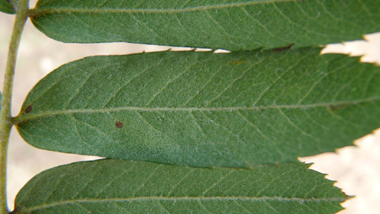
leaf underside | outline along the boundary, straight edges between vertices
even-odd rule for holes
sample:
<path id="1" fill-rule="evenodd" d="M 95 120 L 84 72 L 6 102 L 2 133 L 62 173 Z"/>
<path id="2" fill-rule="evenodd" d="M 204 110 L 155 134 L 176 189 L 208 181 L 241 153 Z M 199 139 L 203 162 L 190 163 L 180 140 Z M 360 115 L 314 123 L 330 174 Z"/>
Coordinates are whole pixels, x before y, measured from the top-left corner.
<path id="1" fill-rule="evenodd" d="M 335 213 L 343 208 L 339 204 L 348 198 L 320 173 L 307 169 L 308 166 L 301 163 L 273 165 L 265 165 L 255 166 L 250 170 L 223 168 L 193 168 L 144 162 L 137 162 L 121 160 L 102 160 L 98 161 L 76 163 L 51 169 L 41 173 L 28 182 L 17 195 L 15 206 L 18 213 L 139 213 L 266 213 Z"/>
<path id="2" fill-rule="evenodd" d="M 380 68 L 369 64 L 358 63 L 358 59 L 340 55 L 319 55 L 320 49 L 304 49 L 280 51 L 254 51 L 223 54 L 188 52 L 167 52 L 121 56 L 104 56 L 90 57 L 64 65 L 48 75 L 36 85 L 25 100 L 20 114 L 14 121 L 20 134 L 28 143 L 39 148 L 63 152 L 101 156 L 111 158 L 139 160 L 195 166 L 249 167 L 253 164 L 297 161 L 297 157 L 317 154 L 352 144 L 352 141 L 379 127 L 380 109 Z"/>
<path id="3" fill-rule="evenodd" d="M 5 0 L 0 0 L 0 11 L 6 13 L 10 14 L 14 14 L 15 12 L 12 5 L 9 1 Z"/>
<path id="4" fill-rule="evenodd" d="M 154 0 L 134 1 L 115 0 L 111 1 L 75 0 L 40 0 L 30 14 L 32 21 L 37 28 L 51 38 L 65 42 L 91 43 L 96 42 L 126 42 L 178 46 L 220 48 L 231 50 L 251 50 L 261 48 L 269 49 L 286 46 L 295 42 L 294 47 L 301 47 L 339 42 L 357 39 L 361 39 L 362 35 L 379 31 L 380 9 L 380 1 L 376 0 L 357 1 L 353 0 L 257 0 L 241 0 L 217 1 L 213 0 L 197 1 L 190 1 L 186 0 L 158 2 Z"/>

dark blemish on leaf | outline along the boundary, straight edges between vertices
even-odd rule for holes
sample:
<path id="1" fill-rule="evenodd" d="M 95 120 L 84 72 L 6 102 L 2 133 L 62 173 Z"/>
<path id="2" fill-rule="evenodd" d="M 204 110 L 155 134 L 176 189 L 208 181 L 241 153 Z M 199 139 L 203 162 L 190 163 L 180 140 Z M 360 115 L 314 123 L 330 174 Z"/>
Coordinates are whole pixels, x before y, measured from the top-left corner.
<path id="1" fill-rule="evenodd" d="M 334 112 L 340 109 L 336 106 L 332 105 L 331 105 L 327 107 L 327 110 L 330 112 Z"/>
<path id="2" fill-rule="evenodd" d="M 25 110 L 25 113 L 30 113 L 32 110 L 32 105 L 28 105 Z"/>
<path id="3" fill-rule="evenodd" d="M 122 122 L 118 121 L 115 123 L 115 124 L 117 128 L 123 128 L 124 124 Z"/>
<path id="4" fill-rule="evenodd" d="M 328 107 L 328 111 L 333 112 L 335 112 L 342 109 L 346 108 L 348 105 L 346 104 L 340 104 L 336 105 L 329 105 Z"/>
<path id="5" fill-rule="evenodd" d="M 290 45 L 284 47 L 276 48 L 272 49 L 276 52 L 281 52 L 281 51 L 290 49 L 294 44 L 295 43 L 291 43 Z"/>
<path id="6" fill-rule="evenodd" d="M 243 63 L 244 63 L 248 62 L 244 60 L 239 60 L 235 61 L 232 61 L 228 63 L 233 64 L 239 65 Z"/>

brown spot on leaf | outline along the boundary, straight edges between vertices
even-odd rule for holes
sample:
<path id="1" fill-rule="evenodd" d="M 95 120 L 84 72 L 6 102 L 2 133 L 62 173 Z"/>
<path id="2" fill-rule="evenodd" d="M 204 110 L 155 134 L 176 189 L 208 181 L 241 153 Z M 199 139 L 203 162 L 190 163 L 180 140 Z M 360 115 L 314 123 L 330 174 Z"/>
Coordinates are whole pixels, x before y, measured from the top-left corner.
<path id="1" fill-rule="evenodd" d="M 115 123 L 115 124 L 117 128 L 123 128 L 124 124 L 122 122 L 118 121 Z"/>
<path id="2" fill-rule="evenodd" d="M 32 110 L 32 105 L 28 105 L 25 110 L 25 113 L 30 113 Z"/>
<path id="3" fill-rule="evenodd" d="M 244 60 L 239 60 L 235 61 L 232 61 L 228 63 L 233 64 L 239 65 L 243 63 L 244 63 L 248 62 Z"/>
<path id="4" fill-rule="evenodd" d="M 284 47 L 276 48 L 272 49 L 276 52 L 280 52 L 284 50 L 290 49 L 294 44 L 295 43 L 291 43 L 290 45 Z"/>
<path id="5" fill-rule="evenodd" d="M 332 113 L 345 108 L 348 106 L 347 104 L 343 103 L 344 104 L 333 105 L 329 105 L 328 107 L 328 111 L 332 112 Z"/>

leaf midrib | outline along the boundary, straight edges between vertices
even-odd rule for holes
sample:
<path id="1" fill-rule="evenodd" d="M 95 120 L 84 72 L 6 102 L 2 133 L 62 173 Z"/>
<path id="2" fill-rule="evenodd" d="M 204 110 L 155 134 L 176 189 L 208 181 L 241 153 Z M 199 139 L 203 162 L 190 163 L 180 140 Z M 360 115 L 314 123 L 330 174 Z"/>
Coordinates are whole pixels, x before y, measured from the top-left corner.
<path id="1" fill-rule="evenodd" d="M 261 4 L 279 3 L 284 2 L 296 2 L 297 0 L 264 0 L 260 1 L 240 3 L 234 3 L 215 5 L 201 6 L 195 7 L 191 7 L 179 9 L 121 9 L 99 8 L 87 8 L 83 9 L 75 8 L 54 8 L 38 9 L 40 8 L 31 9 L 28 13 L 30 17 L 43 15 L 46 14 L 69 13 L 125 13 L 129 14 L 136 13 L 181 13 L 185 12 L 204 11 L 216 9 L 221 9 L 237 7 L 242 7 Z"/>
<path id="2" fill-rule="evenodd" d="M 235 200 L 266 201 L 264 200 L 271 201 L 295 201 L 303 203 L 304 202 L 344 202 L 347 198 L 334 197 L 330 198 L 299 198 L 293 197 L 289 198 L 277 196 L 271 197 L 265 196 L 259 197 L 233 196 L 223 197 L 219 196 L 215 197 L 206 197 L 202 196 L 196 197 L 190 197 L 186 196 L 182 197 L 165 197 L 149 196 L 147 197 L 120 198 L 111 198 L 89 199 L 77 199 L 65 200 L 57 202 L 52 203 L 48 203 L 35 206 L 29 207 L 25 209 L 21 209 L 20 212 L 29 212 L 35 210 L 41 209 L 68 204 L 80 203 L 115 202 L 126 202 L 152 200 L 177 201 L 188 201 L 195 200 L 199 201 L 222 200 Z"/>
<path id="3" fill-rule="evenodd" d="M 12 118 L 12 124 L 15 124 L 43 117 L 47 117 L 51 116 L 68 114 L 87 113 L 103 113 L 107 112 L 130 111 L 146 111 L 150 112 L 159 111 L 182 111 L 186 112 L 201 111 L 228 111 L 251 110 L 279 109 L 304 109 L 309 108 L 328 107 L 342 105 L 355 105 L 368 102 L 376 101 L 380 100 L 380 96 L 363 99 L 358 99 L 354 101 L 342 101 L 326 103 L 308 104 L 301 105 L 297 104 L 289 105 L 273 105 L 263 106 L 241 107 L 183 107 L 185 108 L 177 107 L 170 108 L 168 107 L 129 107 L 131 106 L 123 107 L 110 108 L 96 109 L 77 109 L 69 110 L 49 111 L 37 114 L 21 114 L 14 118 Z"/>

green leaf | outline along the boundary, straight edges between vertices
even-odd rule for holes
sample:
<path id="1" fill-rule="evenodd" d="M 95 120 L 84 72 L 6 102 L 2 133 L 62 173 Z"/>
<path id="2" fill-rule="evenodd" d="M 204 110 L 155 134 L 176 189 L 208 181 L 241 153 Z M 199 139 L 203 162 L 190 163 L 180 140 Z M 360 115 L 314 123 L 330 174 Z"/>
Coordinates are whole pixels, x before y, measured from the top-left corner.
<path id="1" fill-rule="evenodd" d="M 14 14 L 15 12 L 12 4 L 7 0 L 0 0 L 0 11 L 6 13 L 10 14 Z"/>
<path id="2" fill-rule="evenodd" d="M 319 55 L 320 49 L 304 49 L 279 51 L 254 51 L 223 54 L 188 52 L 167 52 L 118 56 L 104 56 L 90 57 L 64 65 L 48 75 L 35 86 L 25 100 L 20 114 L 14 121 L 20 134 L 28 143 L 39 148 L 56 151 L 101 156 L 110 158 L 140 160 L 196 166 L 248 167 L 255 163 L 270 163 L 297 161 L 297 157 L 317 154 L 352 144 L 352 141 L 369 133 L 380 126 L 380 68 L 370 64 L 359 63 L 357 58 L 352 58 L 342 55 Z"/>
<path id="3" fill-rule="evenodd" d="M 100 160 L 100 161 L 76 163 L 51 169 L 41 173 L 28 182 L 17 195 L 15 206 L 18 213 L 137 213 L 236 213 L 335 213 L 343 208 L 339 204 L 348 198 L 337 188 L 333 186 L 333 182 L 325 179 L 323 175 L 317 172 L 307 169 L 307 165 L 299 163 L 275 165 L 262 165 L 256 166 L 249 170 L 225 168 L 192 168 L 180 166 L 118 160 Z"/>
<path id="4" fill-rule="evenodd" d="M 171 1 L 141 0 L 130 1 L 118 0 L 109 1 L 78 0 L 40 0 L 30 15 L 35 26 L 48 36 L 59 41 L 68 42 L 90 43 L 97 42 L 121 42 L 144 43 L 177 46 L 220 48 L 232 50 L 250 50 L 264 47 L 268 49 L 285 46 L 295 42 L 295 47 L 301 47 L 338 42 L 357 39 L 361 39 L 363 34 L 379 31 L 380 9 L 380 0 L 367 0 L 363 1 L 349 0 L 232 0 L 225 1 L 219 0 L 190 1 L 186 0 Z"/>

